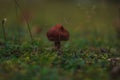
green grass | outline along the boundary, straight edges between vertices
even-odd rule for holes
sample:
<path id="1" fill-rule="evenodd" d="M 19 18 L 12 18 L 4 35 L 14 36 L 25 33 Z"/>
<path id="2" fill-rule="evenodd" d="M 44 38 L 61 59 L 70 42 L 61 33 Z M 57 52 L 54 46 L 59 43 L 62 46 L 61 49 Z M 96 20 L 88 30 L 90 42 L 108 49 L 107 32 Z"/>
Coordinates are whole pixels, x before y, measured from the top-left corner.
<path id="1" fill-rule="evenodd" d="M 116 49 L 116 48 L 105 49 L 105 51 L 101 51 L 103 50 L 99 48 L 86 48 L 82 49 L 64 48 L 62 52 L 63 55 L 61 56 L 57 56 L 57 52 L 56 51 L 52 51 L 51 48 L 44 48 L 38 47 L 40 45 L 36 45 L 37 47 L 37 48 L 35 52 L 34 49 L 31 45 L 27 44 L 24 45 L 18 46 L 11 46 L 13 45 L 8 46 L 4 49 L 5 48 L 1 48 L 0 61 L 0 78 L 4 80 L 4 79 L 7 80 L 11 79 L 14 80 L 20 79 L 18 80 L 29 80 L 27 79 L 34 80 L 38 79 L 45 80 L 56 80 L 66 79 L 71 80 L 75 79 L 94 80 L 99 80 L 103 79 L 105 80 L 109 80 L 110 71 L 111 65 L 112 67 L 111 62 L 108 61 L 109 58 L 117 57 L 120 56 L 118 53 L 119 53 Z"/>
<path id="2" fill-rule="evenodd" d="M 4 15 L 5 16 L 7 17 L 8 21 L 5 26 L 6 26 L 7 39 L 6 46 L 4 46 L 0 45 L 0 80 L 110 80 L 111 76 L 110 74 L 113 63 L 108 60 L 110 58 L 115 58 L 120 57 L 120 40 L 116 38 L 116 33 L 113 26 L 113 22 L 118 13 L 117 9 L 117 5 L 112 4 L 92 3 L 87 4 L 77 3 L 53 3 L 55 2 L 50 3 L 44 2 L 38 3 L 42 5 L 35 5 L 32 8 L 28 5 L 22 4 L 22 0 L 21 3 L 23 8 L 27 6 L 29 6 L 31 11 L 33 12 L 32 18 L 29 22 L 31 28 L 36 25 L 40 25 L 41 29 L 42 29 L 41 33 L 38 34 L 33 36 L 34 37 L 34 41 L 33 46 L 30 41 L 30 37 L 27 28 L 28 27 L 17 19 L 20 18 L 20 12 L 22 11 L 18 11 L 18 17 L 16 20 L 15 10 L 13 4 L 12 6 L 10 5 L 14 3 L 10 2 L 5 4 L 8 6 L 4 9 L 1 9 L 1 13 L 0 20 L 2 20 Z M 50 27 L 54 26 L 56 23 L 60 23 L 64 25 L 64 26 L 70 33 L 70 40 L 65 42 L 62 42 L 62 55 L 58 56 L 56 51 L 53 50 L 53 42 L 48 41 L 47 36 L 46 38 L 46 33 Z M 0 42 L 3 43 L 4 41 L 2 31 L 0 28 L 1 35 L 0 33 Z M 9 11 L 8 9 L 6 8 L 11 6 L 11 7 Z M 119 64 L 120 61 L 117 61 L 116 64 Z M 5 12 L 7 14 L 2 14 Z M 5 5 L 0 5 L 3 6 Z"/>

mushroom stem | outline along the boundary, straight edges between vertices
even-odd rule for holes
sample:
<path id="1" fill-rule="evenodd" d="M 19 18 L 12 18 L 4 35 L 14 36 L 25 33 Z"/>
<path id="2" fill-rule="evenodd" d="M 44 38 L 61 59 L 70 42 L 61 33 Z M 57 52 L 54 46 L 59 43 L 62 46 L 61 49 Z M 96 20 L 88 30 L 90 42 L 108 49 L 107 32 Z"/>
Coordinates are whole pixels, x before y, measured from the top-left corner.
<path id="1" fill-rule="evenodd" d="M 60 41 L 56 41 L 55 44 L 55 49 L 58 50 L 60 49 L 61 45 L 60 46 Z"/>

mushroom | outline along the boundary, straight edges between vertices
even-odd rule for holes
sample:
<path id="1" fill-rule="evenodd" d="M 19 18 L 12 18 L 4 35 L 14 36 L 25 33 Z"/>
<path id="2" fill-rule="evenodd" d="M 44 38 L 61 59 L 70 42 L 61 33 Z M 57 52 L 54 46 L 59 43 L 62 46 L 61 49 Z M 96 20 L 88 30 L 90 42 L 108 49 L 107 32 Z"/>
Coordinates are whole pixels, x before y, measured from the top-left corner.
<path id="1" fill-rule="evenodd" d="M 56 24 L 56 25 L 49 30 L 48 30 L 47 34 L 48 40 L 53 41 L 54 41 L 55 49 L 58 50 L 59 50 L 61 46 L 60 41 L 65 41 L 69 40 L 69 32 L 60 24 Z"/>

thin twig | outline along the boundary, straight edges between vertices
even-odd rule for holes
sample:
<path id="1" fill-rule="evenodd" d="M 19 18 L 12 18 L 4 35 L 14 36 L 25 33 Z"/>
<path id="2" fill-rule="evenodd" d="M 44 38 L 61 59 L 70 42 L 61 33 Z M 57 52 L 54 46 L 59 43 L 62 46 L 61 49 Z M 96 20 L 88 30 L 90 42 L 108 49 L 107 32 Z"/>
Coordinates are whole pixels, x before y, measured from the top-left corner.
<path id="1" fill-rule="evenodd" d="M 28 30 L 30 35 L 32 44 L 33 44 L 33 39 L 30 27 L 28 21 L 26 21 L 27 27 L 28 25 Z"/>
<path id="2" fill-rule="evenodd" d="M 14 0 L 15 3 L 17 7 L 21 10 L 22 10 L 22 9 L 17 1 L 18 0 Z"/>
<path id="3" fill-rule="evenodd" d="M 28 29 L 31 40 L 31 41 L 33 45 L 33 38 L 29 24 L 29 22 L 27 20 L 25 15 L 23 15 L 24 18 L 26 22 Z M 21 11 L 22 13 L 22 8 L 21 7 L 17 1 L 18 0 L 14 0 L 16 5 Z"/>

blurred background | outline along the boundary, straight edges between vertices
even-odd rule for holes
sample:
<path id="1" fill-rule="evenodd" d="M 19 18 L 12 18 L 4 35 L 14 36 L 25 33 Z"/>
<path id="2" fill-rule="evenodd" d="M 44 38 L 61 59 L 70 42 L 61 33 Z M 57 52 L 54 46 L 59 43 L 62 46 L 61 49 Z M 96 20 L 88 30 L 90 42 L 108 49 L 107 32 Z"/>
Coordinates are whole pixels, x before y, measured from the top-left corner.
<path id="1" fill-rule="evenodd" d="M 120 66 L 115 66 L 120 63 L 120 57 L 119 59 L 120 53 L 120 0 L 0 0 L 0 39 L 0 80 L 39 80 L 113 80 L 118 77 L 120 79 Z M 49 29 L 58 23 L 63 24 L 64 28 L 68 30 L 70 34 L 70 40 L 66 41 L 67 42 L 62 42 L 61 51 L 57 52 L 52 49 L 54 47 L 53 42 L 51 42 L 47 39 L 46 34 Z M 4 44 L 8 43 L 6 47 L 6 45 L 1 46 L 4 42 L 4 37 L 3 33 L 2 24 L 6 19 L 8 20 L 4 24 L 6 35 L 7 40 Z M 28 28 L 28 24 L 30 27 L 33 39 L 35 40 L 35 45 L 31 45 L 29 42 L 31 41 Z M 58 56 L 57 53 L 60 53 L 64 55 Z"/>
<path id="2" fill-rule="evenodd" d="M 4 18 L 7 18 L 7 23 L 5 24 L 6 32 L 8 39 L 9 40 L 13 40 L 17 43 L 16 41 L 19 40 L 23 41 L 26 40 L 30 40 L 30 39 L 27 27 L 26 20 L 27 20 L 31 28 L 31 31 L 33 36 L 35 40 L 40 40 L 46 43 L 48 43 L 48 41 L 46 37 L 46 33 L 50 27 L 54 26 L 55 24 L 60 23 L 70 32 L 70 41 L 67 43 L 74 44 L 74 46 L 79 46 L 85 43 L 86 44 L 88 44 L 90 42 L 92 43 L 89 45 L 98 46 L 96 45 L 101 46 L 96 43 L 95 45 L 95 41 L 99 42 L 101 41 L 105 44 L 107 45 L 111 41 L 116 39 L 116 36 L 119 37 L 120 29 L 120 1 L 118 0 L 16 0 L 19 5 L 18 7 L 14 0 L 0 0 L 0 18 L 1 22 Z M 0 38 L 2 40 L 3 35 L 1 33 Z M 70 45 L 66 43 L 66 46 Z M 94 44 L 92 44 L 93 41 Z M 79 41 L 80 43 L 77 42 Z"/>

